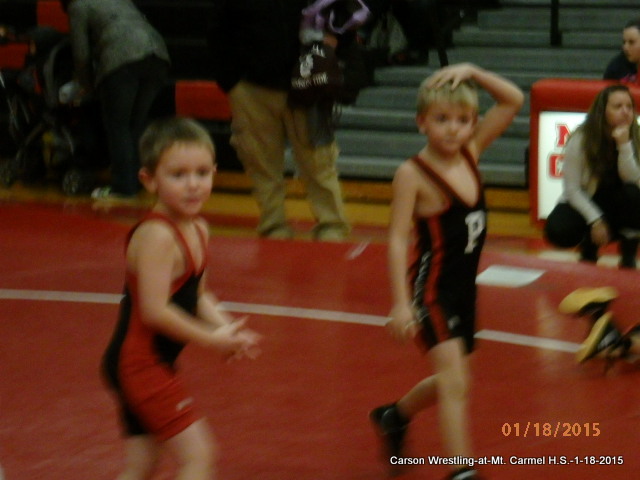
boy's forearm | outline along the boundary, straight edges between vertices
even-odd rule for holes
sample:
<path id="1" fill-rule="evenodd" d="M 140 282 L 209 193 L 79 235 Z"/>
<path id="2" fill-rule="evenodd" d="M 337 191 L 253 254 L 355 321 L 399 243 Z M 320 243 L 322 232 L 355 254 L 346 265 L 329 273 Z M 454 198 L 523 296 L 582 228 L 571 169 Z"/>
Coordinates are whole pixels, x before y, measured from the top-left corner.
<path id="1" fill-rule="evenodd" d="M 172 304 L 169 304 L 160 310 L 154 311 L 141 312 L 143 322 L 149 325 L 163 334 L 179 342 L 185 343 L 195 343 L 206 347 L 210 346 L 213 340 L 212 333 L 215 329 L 210 325 L 206 323 L 200 322 L 177 306 Z"/>
<path id="2" fill-rule="evenodd" d="M 521 89 L 513 82 L 495 73 L 476 66 L 474 69 L 473 78 L 476 83 L 485 90 L 499 103 L 513 105 L 519 109 L 524 102 L 524 95 Z"/>
<path id="3" fill-rule="evenodd" d="M 410 297 L 407 286 L 406 279 L 407 264 L 406 263 L 406 250 L 398 246 L 397 243 L 392 240 L 389 245 L 389 266 L 390 284 L 392 296 L 392 300 L 394 305 L 402 304 L 410 302 Z"/>
<path id="4" fill-rule="evenodd" d="M 224 311 L 220 308 L 218 299 L 210 292 L 204 292 L 199 296 L 197 311 L 198 317 L 211 324 L 217 327 L 232 323 L 232 318 Z"/>

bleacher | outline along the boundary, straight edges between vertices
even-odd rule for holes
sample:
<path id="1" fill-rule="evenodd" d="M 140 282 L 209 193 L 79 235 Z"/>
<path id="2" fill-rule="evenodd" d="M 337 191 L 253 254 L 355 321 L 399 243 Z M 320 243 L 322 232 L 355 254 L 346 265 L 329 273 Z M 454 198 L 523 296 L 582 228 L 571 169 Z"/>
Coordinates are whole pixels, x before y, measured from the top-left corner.
<path id="1" fill-rule="evenodd" d="M 550 77 L 599 79 L 607 62 L 619 49 L 623 23 L 639 14 L 636 0 L 564 0 L 560 2 L 561 45 L 550 45 L 550 2 L 539 0 L 502 0 L 487 2 L 446 2 L 460 5 L 461 20 L 450 38 L 446 52 L 449 62 L 470 61 L 491 69 L 515 81 L 527 94 L 534 81 Z M 363 91 L 355 105 L 344 109 L 337 135 L 341 150 L 337 166 L 343 178 L 389 180 L 399 163 L 420 148 L 425 139 L 416 132 L 414 117 L 415 92 L 420 81 L 439 66 L 440 56 L 433 52 L 428 65 L 378 68 L 375 75 L 375 85 Z M 229 113 L 224 96 L 216 87 L 207 53 L 206 28 L 213 0 L 135 0 L 136 4 L 165 38 L 173 61 L 172 82 L 162 94 L 155 110 L 158 114 L 175 112 L 199 117 L 209 126 L 218 147 L 222 168 L 240 169 L 234 153 L 227 143 Z M 495 142 L 483 156 L 481 168 L 487 185 L 512 188 L 527 188 L 528 181 L 529 108 L 528 103 L 506 134 Z M 24 30 L 36 24 L 65 28 L 66 18 L 55 0 L 0 0 L 0 21 Z M 0 52 L 0 68 L 17 67 L 24 46 L 2 46 Z M 468 7 L 482 4 L 489 8 L 475 9 L 469 14 Z M 481 99 L 485 106 L 488 100 L 486 96 Z M 289 159 L 288 168 L 293 168 Z"/>
<path id="2" fill-rule="evenodd" d="M 622 28 L 627 21 L 640 15 L 638 0 L 559 0 L 559 28 L 562 43 L 552 46 L 551 30 L 551 0 L 500 0 L 500 8 L 479 10 L 474 17 L 464 21 L 453 33 L 447 55 L 449 63 L 472 62 L 495 71 L 514 81 L 525 91 L 528 101 L 509 129 L 483 155 L 480 165 L 486 185 L 519 189 L 528 188 L 529 106 L 528 98 L 531 86 L 540 79 L 554 78 L 600 79 L 607 63 L 620 49 Z M 384 179 L 390 178 L 399 163 L 423 144 L 424 139 L 415 129 L 415 94 L 419 82 L 440 66 L 437 56 L 431 53 L 428 65 L 401 67 L 387 67 L 376 70 L 376 85 L 362 92 L 355 106 L 344 110 L 338 137 L 341 147 L 339 170 L 344 175 Z M 484 106 L 489 100 L 486 95 L 480 99 Z"/>

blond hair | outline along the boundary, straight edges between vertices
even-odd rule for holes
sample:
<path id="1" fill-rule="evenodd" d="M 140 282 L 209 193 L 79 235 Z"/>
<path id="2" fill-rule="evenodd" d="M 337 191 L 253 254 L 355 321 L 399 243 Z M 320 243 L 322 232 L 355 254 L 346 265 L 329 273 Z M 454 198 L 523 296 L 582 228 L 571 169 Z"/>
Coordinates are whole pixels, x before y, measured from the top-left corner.
<path id="1" fill-rule="evenodd" d="M 421 83 L 418 91 L 417 100 L 417 115 L 423 114 L 427 111 L 429 107 L 435 103 L 448 103 L 462 105 L 470 107 L 477 111 L 479 110 L 478 90 L 474 83 L 468 81 L 464 81 L 458 84 L 456 88 L 452 88 L 452 82 L 448 82 L 441 86 L 434 88 L 429 86 L 429 77 Z"/>
<path id="2" fill-rule="evenodd" d="M 182 117 L 170 117 L 153 121 L 146 129 L 139 141 L 139 153 L 141 166 L 146 169 L 151 173 L 154 173 L 162 155 L 165 151 L 177 143 L 185 143 L 198 145 L 210 151 L 215 162 L 215 149 L 214 144 L 207 130 L 200 124 L 193 119 Z"/>

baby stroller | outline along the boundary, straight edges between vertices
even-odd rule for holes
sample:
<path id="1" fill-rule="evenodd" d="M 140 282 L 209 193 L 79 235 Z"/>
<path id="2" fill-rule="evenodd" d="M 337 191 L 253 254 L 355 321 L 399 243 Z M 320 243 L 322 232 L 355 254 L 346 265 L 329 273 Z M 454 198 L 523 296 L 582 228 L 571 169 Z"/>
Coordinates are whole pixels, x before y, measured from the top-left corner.
<path id="1" fill-rule="evenodd" d="M 77 104 L 60 102 L 60 89 L 72 81 L 73 61 L 70 44 L 66 35 L 47 27 L 39 27 L 30 33 L 31 43 L 31 53 L 26 63 L 26 67 L 11 79 L 0 78 L 0 86 L 3 90 L 7 105 L 9 120 L 9 130 L 15 144 L 15 153 L 6 161 L 0 165 L 0 181 L 5 186 L 9 186 L 19 179 L 28 182 L 51 178 L 60 179 L 63 192 L 69 195 L 88 193 L 93 189 L 98 169 L 106 165 L 106 158 L 98 153 L 106 150 L 101 144 L 99 113 L 96 103 Z"/>

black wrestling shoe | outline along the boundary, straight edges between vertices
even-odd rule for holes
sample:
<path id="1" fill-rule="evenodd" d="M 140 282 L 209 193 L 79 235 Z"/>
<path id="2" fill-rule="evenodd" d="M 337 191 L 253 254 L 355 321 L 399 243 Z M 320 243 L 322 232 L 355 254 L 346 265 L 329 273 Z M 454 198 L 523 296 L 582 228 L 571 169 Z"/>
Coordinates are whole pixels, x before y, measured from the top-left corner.
<path id="1" fill-rule="evenodd" d="M 632 337 L 636 337 L 640 336 L 640 324 L 635 324 L 629 328 L 622 334 L 621 338 L 616 347 L 620 350 L 614 353 L 619 357 L 626 360 L 632 363 L 638 361 L 640 358 L 640 356 L 629 352 L 631 348 L 633 342 Z"/>
<path id="2" fill-rule="evenodd" d="M 382 439 L 384 446 L 384 454 L 387 459 L 394 457 L 402 457 L 406 432 L 409 421 L 400 414 L 395 404 L 391 404 L 378 407 L 371 411 L 369 417 L 379 435 Z"/>
<path id="3" fill-rule="evenodd" d="M 612 313 L 605 313 L 602 317 L 595 322 L 587 338 L 582 344 L 576 354 L 576 359 L 580 364 L 600 354 L 607 356 L 617 348 L 621 346 L 624 340 L 619 330 L 611 323 Z"/>

